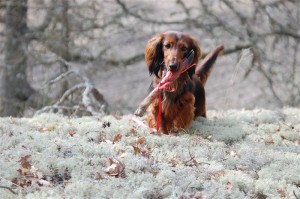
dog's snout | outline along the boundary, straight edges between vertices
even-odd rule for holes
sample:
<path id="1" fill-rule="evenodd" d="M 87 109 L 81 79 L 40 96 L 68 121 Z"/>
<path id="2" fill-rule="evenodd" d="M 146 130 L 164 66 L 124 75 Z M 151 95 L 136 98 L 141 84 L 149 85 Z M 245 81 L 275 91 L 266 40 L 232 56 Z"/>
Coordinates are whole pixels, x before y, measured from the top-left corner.
<path id="1" fill-rule="evenodd" d="M 170 69 L 173 70 L 177 69 L 178 65 L 175 63 L 171 63 L 170 65 Z"/>

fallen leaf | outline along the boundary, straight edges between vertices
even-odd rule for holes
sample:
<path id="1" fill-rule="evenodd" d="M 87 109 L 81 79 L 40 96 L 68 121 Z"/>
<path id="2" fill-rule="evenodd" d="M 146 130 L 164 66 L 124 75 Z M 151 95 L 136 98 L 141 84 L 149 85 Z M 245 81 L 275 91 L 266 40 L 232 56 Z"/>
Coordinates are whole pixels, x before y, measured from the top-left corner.
<path id="1" fill-rule="evenodd" d="M 21 163 L 22 168 L 30 169 L 31 167 L 31 165 L 28 161 L 28 159 L 32 156 L 30 155 L 26 155 L 22 157 L 21 158 L 18 162 L 22 162 Z"/>
<path id="2" fill-rule="evenodd" d="M 137 131 L 133 128 L 131 128 L 130 131 L 131 135 L 135 136 L 136 134 L 137 136 Z"/>
<path id="3" fill-rule="evenodd" d="M 151 156 L 148 161 L 149 165 L 154 165 L 155 161 L 154 157 L 152 156 Z"/>
<path id="4" fill-rule="evenodd" d="M 16 185 L 25 188 L 23 187 L 28 187 L 32 185 L 32 181 L 30 179 L 18 178 L 13 178 L 11 181 L 12 183 Z"/>
<path id="5" fill-rule="evenodd" d="M 96 172 L 96 179 L 99 180 L 103 180 L 105 178 L 98 172 Z"/>
<path id="6" fill-rule="evenodd" d="M 25 168 L 21 167 L 23 168 L 21 168 L 17 170 L 19 173 L 19 174 L 24 175 L 26 175 L 27 174 L 29 169 Z"/>
<path id="7" fill-rule="evenodd" d="M 257 142 L 264 142 L 264 138 L 258 138 L 254 140 Z"/>
<path id="8" fill-rule="evenodd" d="M 141 145 L 146 142 L 146 141 L 145 137 L 141 137 L 137 139 L 137 144 L 140 145 Z"/>
<path id="9" fill-rule="evenodd" d="M 149 154 L 150 155 L 148 151 L 144 150 L 141 151 L 141 156 L 148 158 L 149 158 Z"/>
<path id="10" fill-rule="evenodd" d="M 134 150 L 134 155 L 139 155 L 140 154 L 140 150 L 139 147 L 132 145 L 132 146 Z"/>
<path id="11" fill-rule="evenodd" d="M 232 187 L 233 187 L 231 182 L 228 181 L 226 185 L 227 192 L 230 193 L 232 189 Z"/>
<path id="12" fill-rule="evenodd" d="M 114 176 L 117 177 L 121 176 L 121 178 L 125 168 L 125 165 L 123 163 L 118 160 L 114 158 L 109 158 L 108 162 L 111 164 L 106 168 L 105 172 L 110 176 Z"/>
<path id="13" fill-rule="evenodd" d="M 56 143 L 55 143 L 57 151 L 60 152 L 61 148 L 61 145 L 60 145 Z"/>
<path id="14" fill-rule="evenodd" d="M 282 135 L 280 137 L 284 140 L 288 140 L 288 138 Z"/>
<path id="15" fill-rule="evenodd" d="M 300 187 L 300 183 L 291 183 L 294 185 L 298 188 Z"/>
<path id="16" fill-rule="evenodd" d="M 44 187 L 52 187 L 52 184 L 48 181 L 41 179 L 40 178 L 37 182 L 38 185 Z"/>
<path id="17" fill-rule="evenodd" d="M 39 132 L 44 132 L 48 130 L 46 127 L 41 127 L 39 128 L 38 129 Z"/>
<path id="18" fill-rule="evenodd" d="M 265 144 L 267 145 L 271 145 L 276 143 L 273 141 L 266 141 Z"/>
<path id="19" fill-rule="evenodd" d="M 150 171 L 151 175 L 152 174 L 155 178 L 159 172 L 157 171 Z"/>
<path id="20" fill-rule="evenodd" d="M 119 156 L 125 153 L 125 150 L 121 149 L 120 148 L 117 152 L 118 157 Z"/>
<path id="21" fill-rule="evenodd" d="M 119 150 L 118 153 L 117 153 L 120 158 L 124 158 L 127 157 L 128 154 L 124 151 L 126 150 Z"/>
<path id="22" fill-rule="evenodd" d="M 115 176 L 119 174 L 119 171 L 117 167 L 118 165 L 114 163 L 113 164 L 106 168 L 106 173 L 111 176 Z"/>
<path id="23" fill-rule="evenodd" d="M 122 137 L 122 135 L 121 134 L 117 134 L 114 138 L 112 144 L 116 144 L 115 143 L 120 141 Z"/>
<path id="24" fill-rule="evenodd" d="M 176 158 L 178 157 L 174 157 L 168 161 L 168 165 L 169 163 L 171 167 L 176 167 L 178 163 L 179 165 L 180 161 Z"/>
<path id="25" fill-rule="evenodd" d="M 28 174 L 32 174 L 33 176 L 34 177 L 38 179 L 42 179 L 44 175 L 41 173 L 43 172 L 41 172 L 36 168 L 33 166 L 32 165 L 28 172 Z"/>
<path id="26" fill-rule="evenodd" d="M 300 145 L 300 140 L 296 140 L 293 142 L 297 145 Z"/>
<path id="27" fill-rule="evenodd" d="M 73 136 L 77 133 L 74 131 L 70 131 L 69 134 L 71 137 L 75 137 Z"/>
<path id="28" fill-rule="evenodd" d="M 283 192 L 285 191 L 281 189 L 277 189 L 277 192 L 281 198 L 285 198 L 286 196 L 285 192 Z"/>
<path id="29" fill-rule="evenodd" d="M 225 176 L 226 172 L 222 170 L 220 171 L 219 171 L 213 174 L 213 177 L 217 179 L 221 177 Z"/>

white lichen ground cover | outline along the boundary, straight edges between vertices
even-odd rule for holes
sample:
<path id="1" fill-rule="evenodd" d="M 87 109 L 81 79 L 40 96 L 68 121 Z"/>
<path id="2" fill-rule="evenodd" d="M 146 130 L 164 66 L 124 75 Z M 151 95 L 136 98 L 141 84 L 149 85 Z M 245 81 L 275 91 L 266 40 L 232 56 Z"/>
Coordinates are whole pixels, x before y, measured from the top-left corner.
<path id="1" fill-rule="evenodd" d="M 130 115 L 121 117 L 107 116 L 100 118 L 94 117 L 70 118 L 52 114 L 45 114 L 31 118 L 0 118 L 0 198 L 155 198 L 300 198 L 300 109 L 286 108 L 278 111 L 261 110 L 245 111 L 245 110 L 221 112 L 208 111 L 208 119 L 198 118 L 187 131 L 176 136 L 159 136 L 150 134 L 148 130 L 140 127 L 132 120 Z"/>

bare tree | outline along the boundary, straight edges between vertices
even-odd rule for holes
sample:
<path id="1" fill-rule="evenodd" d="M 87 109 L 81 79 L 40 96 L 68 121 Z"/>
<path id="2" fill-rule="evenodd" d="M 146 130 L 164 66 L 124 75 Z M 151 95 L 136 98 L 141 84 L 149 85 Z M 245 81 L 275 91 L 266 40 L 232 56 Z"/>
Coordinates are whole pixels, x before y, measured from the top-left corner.
<path id="1" fill-rule="evenodd" d="M 0 112 L 1 116 L 18 115 L 24 108 L 24 102 L 26 102 L 35 91 L 30 85 L 27 80 L 26 74 L 28 39 L 27 40 L 26 35 L 28 28 L 26 23 L 27 9 L 27 0 L 21 1 L 13 0 L 6 3 L 6 14 L 5 18 L 6 30 L 5 35 L 6 39 L 5 46 L 5 64 L 1 64 L 0 93 L 1 97 L 0 102 Z"/>
<path id="2" fill-rule="evenodd" d="M 45 82 L 70 71 L 74 71 L 87 77 L 96 79 L 96 75 L 109 68 L 124 67 L 142 61 L 145 43 L 153 34 L 167 30 L 174 29 L 188 32 L 200 39 L 203 55 L 219 44 L 224 44 L 225 48 L 224 54 L 234 60 L 242 49 L 249 49 L 252 55 L 252 60 L 243 67 L 244 79 L 250 79 L 257 92 L 261 92 L 256 97 L 266 101 L 270 101 L 278 107 L 286 105 L 299 106 L 300 102 L 299 76 L 299 40 L 300 2 L 291 0 L 245 0 L 239 1 L 217 0 L 193 0 L 189 1 L 177 0 L 163 1 L 158 4 L 153 1 L 137 1 L 125 0 L 103 1 L 99 0 L 89 1 L 63 0 L 56 1 L 38 0 L 1 0 L 0 5 L 0 23 L 4 25 L 0 32 L 0 38 L 3 52 L 0 76 L 0 115 L 5 116 L 13 116 L 22 115 L 26 104 L 36 108 L 55 104 L 65 92 L 82 80 L 72 78 L 45 87 L 41 87 Z M 230 61 L 231 66 L 237 64 Z M 82 87 L 81 93 L 85 91 Z"/>
<path id="3" fill-rule="evenodd" d="M 234 1 L 224 0 L 203 0 L 185 1 L 179 0 L 173 1 L 173 11 L 169 11 L 168 9 L 172 3 L 168 2 L 168 6 L 160 5 L 161 9 L 154 12 L 150 10 L 143 13 L 136 12 L 128 4 L 126 0 L 115 0 L 118 5 L 122 8 L 124 12 L 136 19 L 157 27 L 163 26 L 174 27 L 181 30 L 195 33 L 199 38 L 212 39 L 215 44 L 221 43 L 225 45 L 225 54 L 239 53 L 241 49 L 249 48 L 252 55 L 252 61 L 244 73 L 244 78 L 248 78 L 252 74 L 257 76 L 256 81 L 257 85 L 253 85 L 256 89 L 260 89 L 263 97 L 280 107 L 285 105 L 296 106 L 300 106 L 300 90 L 299 86 L 300 81 L 299 60 L 299 53 L 298 53 L 300 38 L 299 28 L 300 26 L 300 2 L 291 0 L 273 0 L 269 1 L 257 0 Z"/>

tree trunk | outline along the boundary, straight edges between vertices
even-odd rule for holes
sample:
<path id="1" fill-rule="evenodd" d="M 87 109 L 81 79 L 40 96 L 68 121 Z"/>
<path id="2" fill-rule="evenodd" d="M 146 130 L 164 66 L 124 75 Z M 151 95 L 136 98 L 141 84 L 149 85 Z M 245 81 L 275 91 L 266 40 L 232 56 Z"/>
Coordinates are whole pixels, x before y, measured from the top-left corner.
<path id="1" fill-rule="evenodd" d="M 26 74 L 27 62 L 27 52 L 28 42 L 26 39 L 25 35 L 27 31 L 27 0 L 11 0 L 7 1 L 6 14 L 6 32 L 5 55 L 5 64 L 1 66 L 0 79 L 1 83 L 0 88 L 1 99 L 0 100 L 0 116 L 21 116 L 24 110 L 26 102 L 31 95 L 35 93 L 34 89 L 30 85 L 27 80 Z"/>

